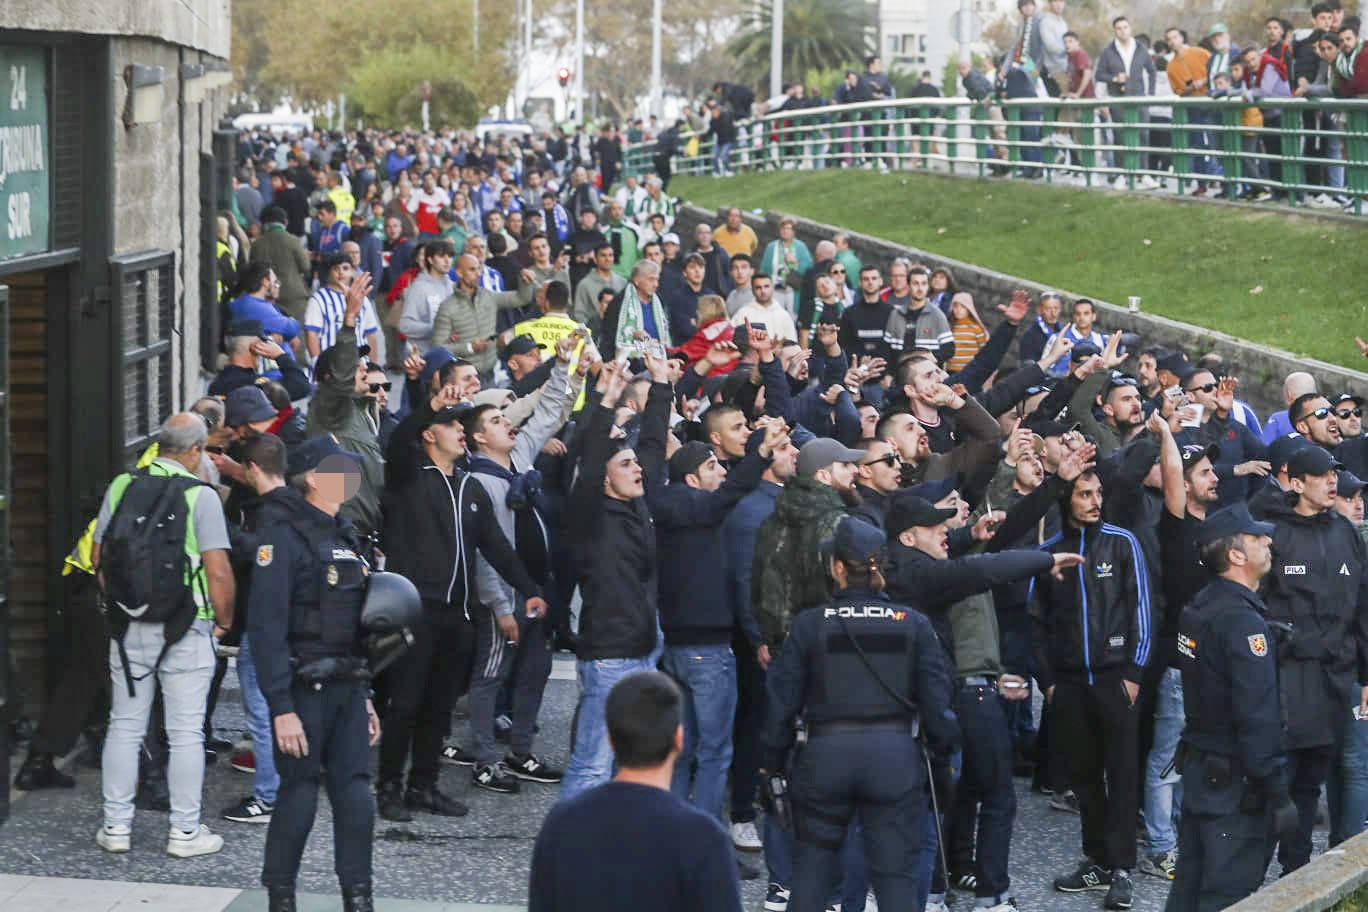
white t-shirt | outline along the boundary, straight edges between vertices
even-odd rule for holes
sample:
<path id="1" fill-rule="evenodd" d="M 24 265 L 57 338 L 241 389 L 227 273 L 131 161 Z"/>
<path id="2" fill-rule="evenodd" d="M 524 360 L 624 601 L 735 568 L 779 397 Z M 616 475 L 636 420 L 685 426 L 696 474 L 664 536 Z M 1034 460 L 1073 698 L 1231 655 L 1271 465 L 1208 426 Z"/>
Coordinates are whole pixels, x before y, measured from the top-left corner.
<path id="1" fill-rule="evenodd" d="M 798 333 L 793 317 L 777 302 L 772 299 L 769 306 L 763 306 L 755 302 L 750 303 L 736 312 L 731 321 L 734 326 L 742 326 L 748 318 L 754 324 L 763 324 L 772 339 L 798 341 Z"/>

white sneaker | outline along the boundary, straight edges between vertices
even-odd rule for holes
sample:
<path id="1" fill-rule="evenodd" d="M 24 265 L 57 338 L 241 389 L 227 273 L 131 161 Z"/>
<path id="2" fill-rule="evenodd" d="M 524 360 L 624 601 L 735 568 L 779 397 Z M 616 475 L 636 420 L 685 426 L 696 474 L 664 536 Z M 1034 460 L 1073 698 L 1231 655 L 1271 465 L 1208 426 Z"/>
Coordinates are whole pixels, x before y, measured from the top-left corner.
<path id="1" fill-rule="evenodd" d="M 169 855 L 180 858 L 190 858 L 219 852 L 223 846 L 222 837 L 212 833 L 206 825 L 201 824 L 194 832 L 184 832 L 173 828 L 169 835 L 166 850 Z"/>
<path id="2" fill-rule="evenodd" d="M 126 825 L 104 825 L 96 834 L 95 841 L 100 848 L 110 853 L 125 853 L 130 851 L 131 835 L 131 828 Z"/>
<path id="3" fill-rule="evenodd" d="M 1160 186 L 1159 182 L 1149 175 L 1142 175 L 1138 180 L 1136 185 L 1137 189 L 1146 190 L 1152 190 L 1156 189 Z"/>
<path id="4" fill-rule="evenodd" d="M 1337 203 L 1326 194 L 1323 193 L 1310 197 L 1306 201 L 1307 205 L 1314 208 L 1325 209 L 1335 209 L 1340 208 L 1340 204 Z"/>
<path id="5" fill-rule="evenodd" d="M 942 901 L 937 900 L 935 901 L 929 901 L 924 908 L 924 912 L 948 912 L 948 906 Z"/>
<path id="6" fill-rule="evenodd" d="M 1113 188 L 1119 191 L 1124 191 L 1128 189 L 1128 185 L 1124 176 L 1118 175 L 1112 182 Z"/>
<path id="7" fill-rule="evenodd" d="M 762 843 L 754 822 L 731 823 L 730 829 L 731 837 L 736 849 L 751 852 L 759 852 L 762 848 Z"/>

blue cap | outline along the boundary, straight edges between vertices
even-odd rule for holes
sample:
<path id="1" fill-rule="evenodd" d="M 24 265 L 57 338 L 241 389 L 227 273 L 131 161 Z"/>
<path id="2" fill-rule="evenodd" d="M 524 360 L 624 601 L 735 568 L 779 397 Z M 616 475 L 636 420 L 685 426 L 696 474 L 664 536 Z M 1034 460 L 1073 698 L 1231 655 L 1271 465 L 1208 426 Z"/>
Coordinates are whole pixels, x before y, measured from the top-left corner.
<path id="1" fill-rule="evenodd" d="M 933 505 L 946 497 L 956 489 L 955 478 L 946 478 L 941 480 L 924 482 L 906 489 L 912 494 L 924 499 Z"/>
<path id="2" fill-rule="evenodd" d="M 1256 521 L 1250 513 L 1247 505 L 1243 502 L 1239 502 L 1212 513 L 1199 525 L 1196 536 L 1198 546 L 1203 547 L 1213 542 L 1240 534 L 1246 534 L 1271 537 L 1276 529 L 1272 523 Z"/>
<path id="3" fill-rule="evenodd" d="M 291 477 L 316 470 L 323 461 L 331 456 L 344 456 L 354 461 L 358 470 L 362 462 L 362 457 L 357 453 L 343 449 L 330 434 L 309 439 L 290 450 L 288 456 L 287 475 Z"/>
<path id="4" fill-rule="evenodd" d="M 232 390 L 225 398 L 225 425 L 234 428 L 247 424 L 275 419 L 278 411 L 273 407 L 260 387 L 255 385 L 247 385 Z"/>

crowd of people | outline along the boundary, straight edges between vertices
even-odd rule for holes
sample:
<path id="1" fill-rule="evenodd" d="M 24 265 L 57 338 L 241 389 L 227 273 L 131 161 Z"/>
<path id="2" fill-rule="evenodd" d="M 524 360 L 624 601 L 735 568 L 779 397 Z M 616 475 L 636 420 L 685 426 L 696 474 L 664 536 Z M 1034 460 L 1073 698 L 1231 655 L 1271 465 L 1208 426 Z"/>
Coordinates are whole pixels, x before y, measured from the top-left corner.
<path id="1" fill-rule="evenodd" d="M 1363 493 L 1368 466 L 1360 397 L 1288 375 L 1285 408 L 1261 424 L 1219 355 L 1159 348 L 1104 326 L 1093 302 L 1015 292 L 989 326 L 950 272 L 909 258 L 864 262 L 841 233 L 807 246 L 787 219 L 766 246 L 736 210 L 681 237 L 662 179 L 615 178 L 612 128 L 589 158 L 547 141 L 482 143 L 458 133 L 315 135 L 288 146 L 245 135 L 237 203 L 222 244 L 238 279 L 225 289 L 224 366 L 188 411 L 171 416 L 135 472 L 118 478 L 69 561 L 72 599 L 101 630 L 94 588 L 124 612 L 72 662 L 16 780 L 22 789 L 73 785 L 54 763 L 104 711 L 102 849 L 129 851 L 136 806 L 170 809 L 169 853 L 180 858 L 220 851 L 224 841 L 201 821 L 205 753 L 232 752 L 211 725 L 219 685 L 233 655 L 252 745 L 230 759 L 254 785 L 222 818 L 270 825 L 263 876 L 274 909 L 293 910 L 294 878 L 322 781 L 337 813 L 338 872 L 348 910 L 370 909 L 372 807 L 387 821 L 468 813 L 439 775 L 444 763 L 469 769 L 471 787 L 502 795 L 559 783 L 561 803 L 536 851 L 533 909 L 583 909 L 621 874 L 583 848 L 584 828 L 616 844 L 621 832 L 603 823 L 610 780 L 668 789 L 673 799 L 617 788 L 630 806 L 765 859 L 768 910 L 862 909 L 870 882 L 885 909 L 943 910 L 951 889 L 996 912 L 1016 910 L 1008 874 L 1019 774 L 1081 821 L 1082 862 L 1053 882 L 1058 891 L 1104 891 L 1106 909 L 1131 908 L 1134 872 L 1177 881 L 1170 908 L 1203 909 L 1258 887 L 1265 864 L 1225 864 L 1204 823 L 1238 816 L 1248 857 L 1266 863 L 1263 816 L 1274 813 L 1281 871 L 1307 864 L 1318 798 L 1328 784 L 1332 845 L 1362 830 L 1368 813 L 1368 741 L 1351 710 L 1368 710 Z M 1256 695 L 1225 678 L 1192 691 L 1209 646 L 1187 619 L 1232 579 L 1259 610 L 1234 659 L 1278 665 L 1280 679 Z M 382 671 L 354 662 L 366 575 L 402 575 L 420 602 L 405 657 Z M 747 861 L 730 861 L 719 886 L 713 853 L 642 852 L 633 881 L 684 892 L 663 908 L 740 908 L 735 878 L 760 875 Z M 175 556 L 159 583 L 188 594 L 178 631 L 113 594 L 128 586 L 135 515 L 165 516 Z M 537 747 L 538 715 L 557 648 L 575 653 L 579 693 L 569 764 L 557 770 Z M 1210 785 L 1179 800 L 1180 782 L 1200 767 Z M 790 770 L 791 811 L 773 786 Z M 453 727 L 453 706 L 464 696 L 470 722 Z M 372 806 L 368 742 L 379 754 Z"/>

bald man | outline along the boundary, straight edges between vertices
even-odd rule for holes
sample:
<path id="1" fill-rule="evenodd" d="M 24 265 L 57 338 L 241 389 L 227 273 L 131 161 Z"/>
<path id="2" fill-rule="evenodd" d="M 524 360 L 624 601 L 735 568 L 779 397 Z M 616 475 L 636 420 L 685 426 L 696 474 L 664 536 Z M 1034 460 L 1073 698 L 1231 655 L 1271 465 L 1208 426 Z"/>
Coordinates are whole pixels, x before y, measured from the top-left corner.
<path id="1" fill-rule="evenodd" d="M 1288 406 L 1301 396 L 1318 391 L 1315 379 L 1311 374 L 1301 371 L 1289 373 L 1284 382 L 1283 393 L 1284 403 Z M 1274 440 L 1295 430 L 1289 418 L 1288 411 L 1286 409 L 1271 414 L 1261 436 L 1266 445 Z"/>

